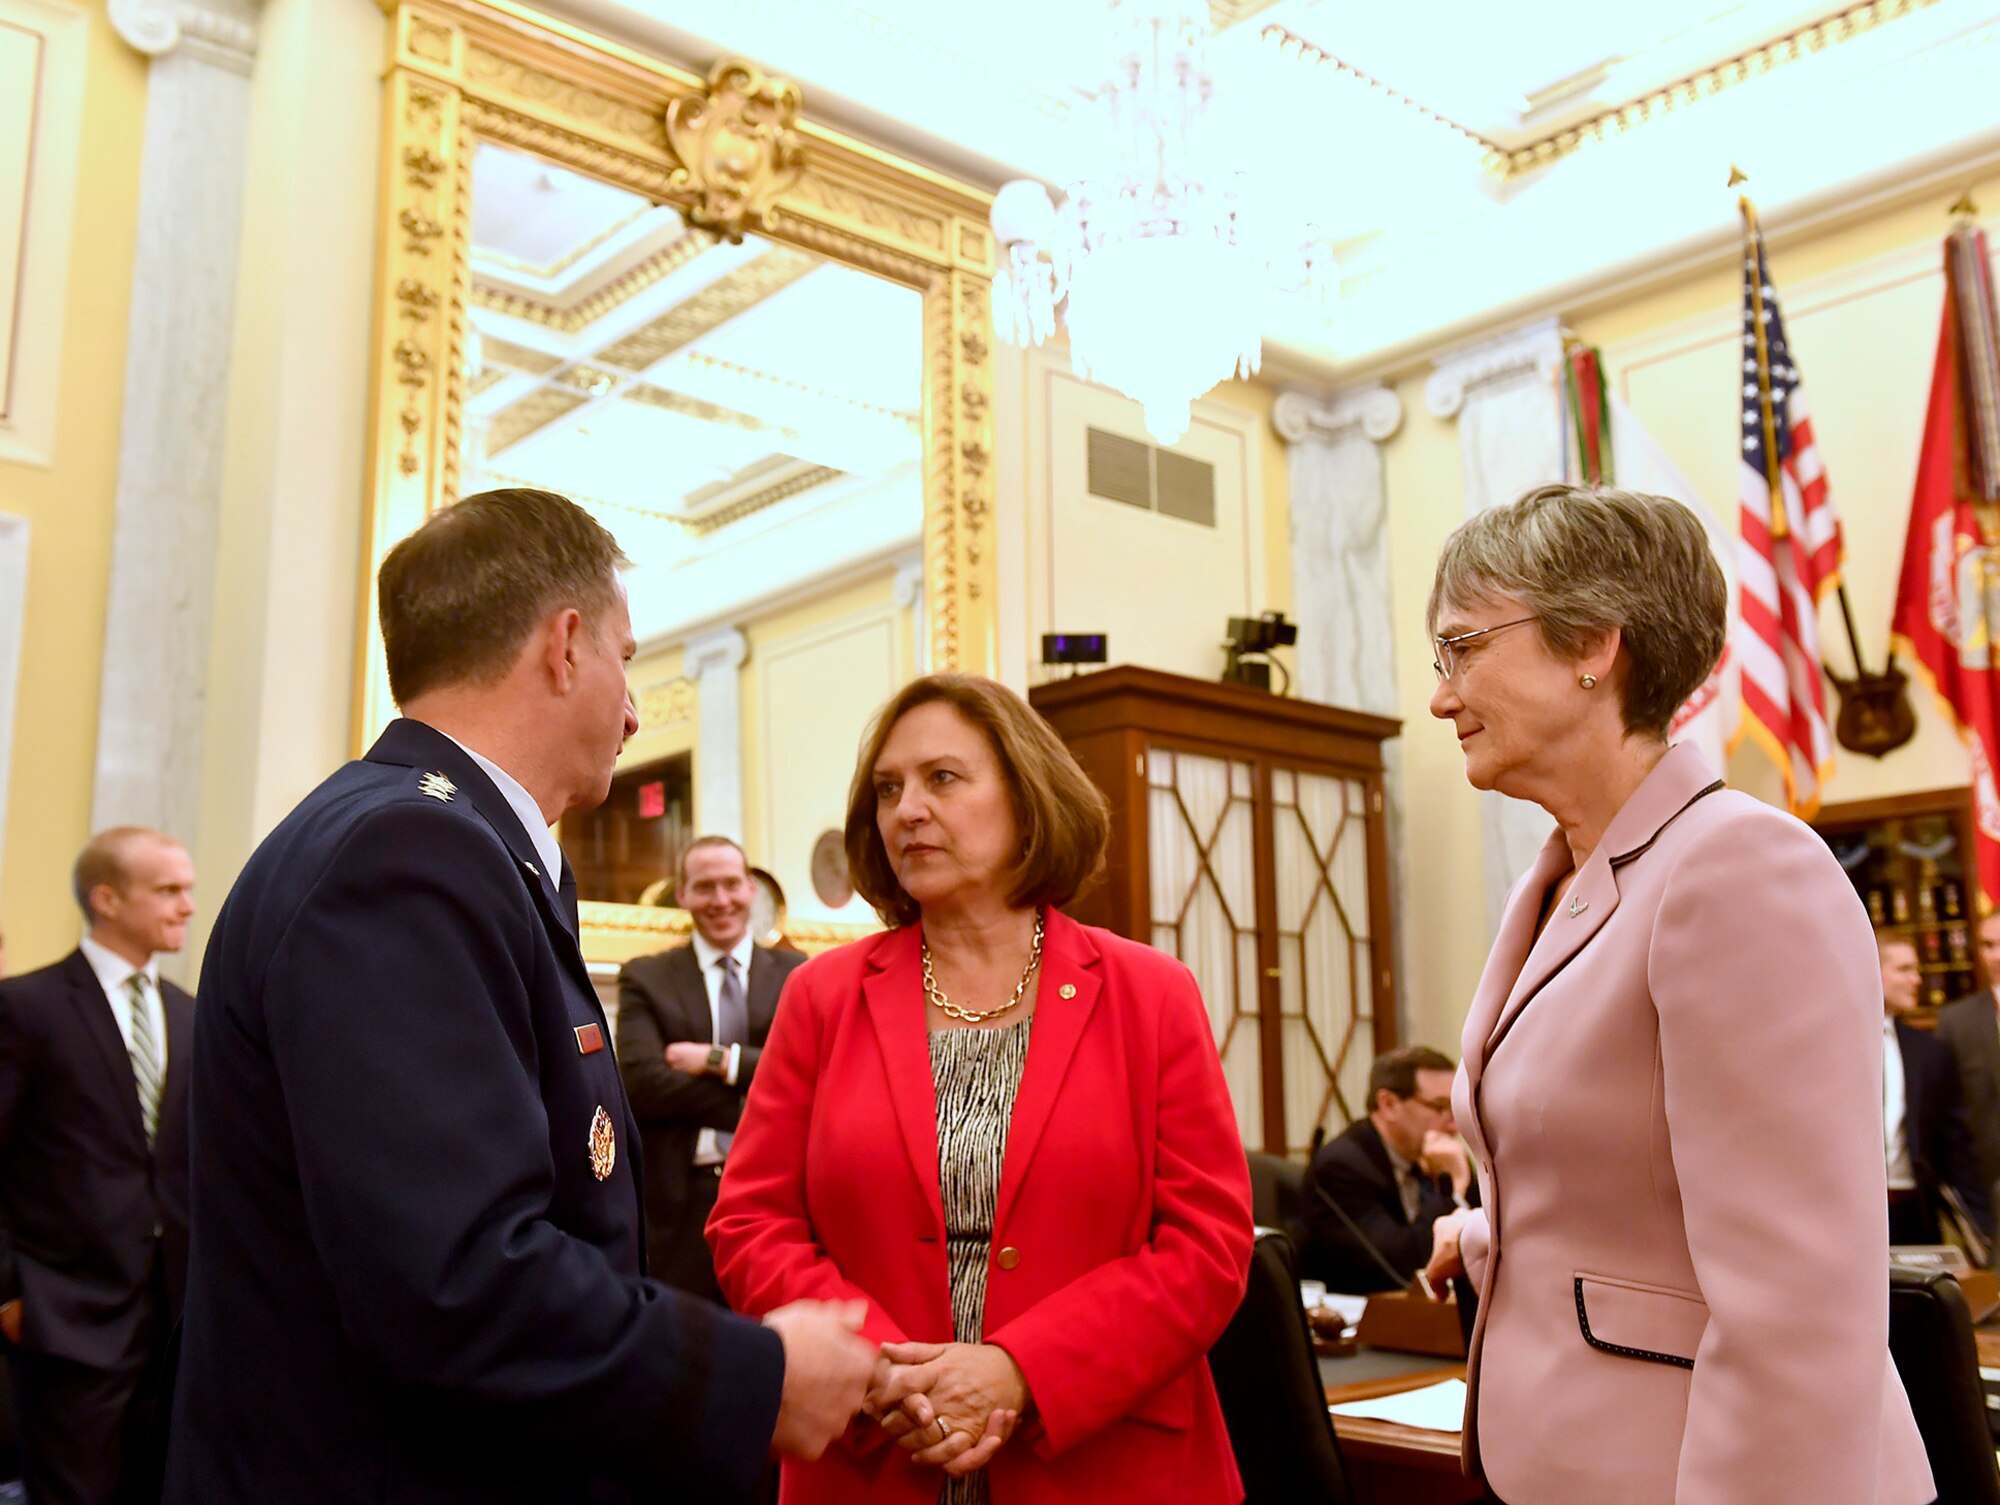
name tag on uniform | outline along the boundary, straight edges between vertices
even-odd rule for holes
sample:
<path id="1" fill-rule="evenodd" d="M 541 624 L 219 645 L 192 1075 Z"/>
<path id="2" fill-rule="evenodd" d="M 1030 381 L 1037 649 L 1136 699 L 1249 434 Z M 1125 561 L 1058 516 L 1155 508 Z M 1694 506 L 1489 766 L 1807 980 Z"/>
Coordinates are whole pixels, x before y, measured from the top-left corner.
<path id="1" fill-rule="evenodd" d="M 600 1051 L 605 1047 L 601 1027 L 595 1023 L 591 1023 L 574 1028 L 580 1055 L 588 1055 Z"/>

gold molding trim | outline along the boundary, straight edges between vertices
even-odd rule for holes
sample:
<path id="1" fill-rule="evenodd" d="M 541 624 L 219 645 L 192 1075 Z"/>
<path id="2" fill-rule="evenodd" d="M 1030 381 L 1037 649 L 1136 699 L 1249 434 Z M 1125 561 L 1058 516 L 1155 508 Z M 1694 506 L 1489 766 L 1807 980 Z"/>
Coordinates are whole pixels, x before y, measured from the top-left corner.
<path id="1" fill-rule="evenodd" d="M 627 372 L 640 372 L 807 275 L 818 261 L 781 245 L 750 259 L 636 330 L 598 351 L 595 358 Z"/>
<path id="2" fill-rule="evenodd" d="M 755 432 L 769 431 L 775 427 L 764 419 L 702 399 L 647 383 L 637 383 L 621 394 L 627 400 L 714 424 L 725 425 Z"/>
<path id="3" fill-rule="evenodd" d="M 489 458 L 496 458 L 516 444 L 590 401 L 589 395 L 558 384 L 547 384 L 538 387 L 494 414 L 488 421 L 485 452 Z"/>
<path id="4" fill-rule="evenodd" d="M 688 520 L 687 527 L 696 536 L 705 536 L 785 500 L 842 477 L 847 473 L 830 466 L 813 466 L 789 475 L 784 479 L 713 513 Z"/>
<path id="5" fill-rule="evenodd" d="M 489 335 L 481 335 L 482 363 L 505 367 L 512 370 L 537 375 L 547 375 L 564 365 L 563 357 Z"/>
<path id="6" fill-rule="evenodd" d="M 471 153 L 477 140 L 509 145 L 629 190 L 693 219 L 712 186 L 669 139 L 668 120 L 678 101 L 712 101 L 710 80 L 505 0 L 384 0 L 389 28 L 372 368 L 370 484 L 353 729 L 358 751 L 392 715 L 374 610 L 374 572 L 389 548 L 433 511 L 456 500 L 471 286 L 469 251 Z M 993 451 L 990 283 L 995 265 L 989 194 L 849 137 L 822 122 L 803 100 L 785 128 L 797 146 L 797 171 L 758 210 L 759 235 L 916 289 L 923 296 L 924 611 L 933 666 L 993 673 L 998 665 L 992 507 Z M 602 955 L 628 924 L 669 944 L 678 934 L 657 924 L 666 911 L 585 905 L 586 954 Z M 854 939 L 870 927 L 793 925 L 787 932 L 804 947 Z M 782 154 L 763 146 L 780 174 Z"/>
<path id="7" fill-rule="evenodd" d="M 689 913 L 674 907 L 633 906 L 587 901 L 578 904 L 581 927 L 587 940 L 599 939 L 604 959 L 623 960 L 688 942 L 694 931 Z M 781 929 L 782 941 L 810 956 L 881 932 L 880 924 L 855 924 L 787 919 Z"/>
<path id="8" fill-rule="evenodd" d="M 1347 74 L 1400 105 L 1415 111 L 1480 148 L 1482 169 L 1505 182 L 1686 107 L 1936 4 L 1938 0 L 1861 0 L 1833 14 L 1654 89 L 1633 100 L 1524 145 L 1510 148 L 1423 104 L 1274 22 L 1261 29 L 1260 39 L 1279 48 L 1282 54 Z"/>
<path id="9" fill-rule="evenodd" d="M 471 292 L 475 306 L 532 322 L 565 334 L 576 334 L 690 262 L 716 243 L 716 236 L 692 227 L 631 269 L 571 304 L 561 305 L 540 301 L 518 292 L 475 281 Z"/>

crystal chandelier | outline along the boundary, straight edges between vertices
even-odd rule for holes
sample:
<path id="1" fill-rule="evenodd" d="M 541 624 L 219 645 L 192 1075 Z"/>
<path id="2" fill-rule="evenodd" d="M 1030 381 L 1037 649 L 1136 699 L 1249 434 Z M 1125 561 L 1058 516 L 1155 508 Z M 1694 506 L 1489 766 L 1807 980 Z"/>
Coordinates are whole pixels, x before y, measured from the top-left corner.
<path id="1" fill-rule="evenodd" d="M 1206 62 L 1210 28 L 1206 4 L 1175 0 L 1109 0 L 1116 44 L 1112 69 L 1096 99 L 1104 148 L 1102 164 L 1071 182 L 1059 209 L 1039 182 L 1017 179 L 995 197 L 990 219 L 1004 256 L 993 285 L 994 327 L 1013 345 L 1041 344 L 1053 335 L 1061 304 L 1076 373 L 1140 402 L 1148 431 L 1163 444 L 1175 443 L 1188 429 L 1193 401 L 1231 375 L 1251 376 L 1260 368 L 1262 329 L 1275 292 L 1299 288 L 1322 300 L 1331 281 L 1331 257 L 1307 224 L 1283 225 L 1245 173 L 1233 167 L 1211 106 L 1214 89 Z"/>

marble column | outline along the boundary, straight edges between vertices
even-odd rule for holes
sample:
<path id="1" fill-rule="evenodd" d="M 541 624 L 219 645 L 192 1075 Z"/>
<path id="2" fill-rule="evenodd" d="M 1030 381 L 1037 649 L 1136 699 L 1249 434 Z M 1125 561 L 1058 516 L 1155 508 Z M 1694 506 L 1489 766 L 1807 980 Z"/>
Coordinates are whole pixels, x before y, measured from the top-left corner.
<path id="1" fill-rule="evenodd" d="M 1562 480 L 1563 417 L 1558 379 L 1562 358 L 1561 321 L 1551 317 L 1466 347 L 1439 360 L 1426 386 L 1426 405 L 1438 418 L 1456 418 L 1462 451 L 1464 497 L 1468 516 L 1515 499 L 1536 485 Z M 1508 892 L 1532 863 L 1554 826 L 1551 817 L 1538 806 L 1489 792 L 1482 795 L 1484 835 L 1483 872 L 1490 930 L 1496 930 Z"/>
<path id="2" fill-rule="evenodd" d="M 136 261 L 130 308 L 92 816 L 94 828 L 134 822 L 166 829 L 192 845 L 199 822 L 203 731 L 222 491 L 227 408 L 257 15 L 256 0 L 109 0 L 109 18 L 124 41 L 151 57 L 141 168 Z"/>
<path id="3" fill-rule="evenodd" d="M 691 639 L 685 650 L 685 674 L 697 684 L 698 721 L 695 778 L 696 800 L 696 835 L 724 835 L 741 842 L 744 838 L 744 798 L 742 768 L 741 668 L 747 656 L 747 639 L 736 627 L 724 627 Z"/>
<path id="4" fill-rule="evenodd" d="M 5 806 L 11 760 L 19 667 L 24 638 L 30 525 L 26 518 L 0 513 L 0 809 Z M 4 821 L 0 821 L 0 879 L 4 879 Z"/>
<path id="5" fill-rule="evenodd" d="M 929 647 L 924 598 L 924 576 L 922 559 L 898 562 L 893 583 L 893 599 L 897 609 L 910 611 L 913 636 L 912 676 L 921 676 L 929 671 Z"/>
<path id="6" fill-rule="evenodd" d="M 1381 446 L 1400 429 L 1404 406 L 1394 390 L 1378 385 L 1341 392 L 1324 401 L 1293 390 L 1280 394 L 1273 405 L 1272 426 L 1288 447 L 1293 614 L 1299 626 L 1294 691 L 1300 698 L 1390 716 L 1398 715 L 1385 477 Z M 1400 738 L 1384 743 L 1384 809 L 1394 911 L 1398 917 L 1410 914 L 1404 852 L 1404 786 Z M 1406 925 L 1393 928 L 1396 976 L 1408 978 Z M 1398 1039 L 1411 1039 L 1405 999 L 1398 996 Z"/>

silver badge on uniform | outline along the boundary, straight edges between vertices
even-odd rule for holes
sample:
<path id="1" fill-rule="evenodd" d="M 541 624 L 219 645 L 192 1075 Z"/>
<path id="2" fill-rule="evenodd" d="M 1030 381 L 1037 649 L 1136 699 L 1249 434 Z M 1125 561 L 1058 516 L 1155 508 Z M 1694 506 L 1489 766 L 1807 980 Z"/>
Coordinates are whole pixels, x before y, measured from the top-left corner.
<path id="1" fill-rule="evenodd" d="M 424 773 L 419 782 L 419 792 L 442 802 L 450 802 L 457 792 L 456 785 L 441 770 Z"/>

